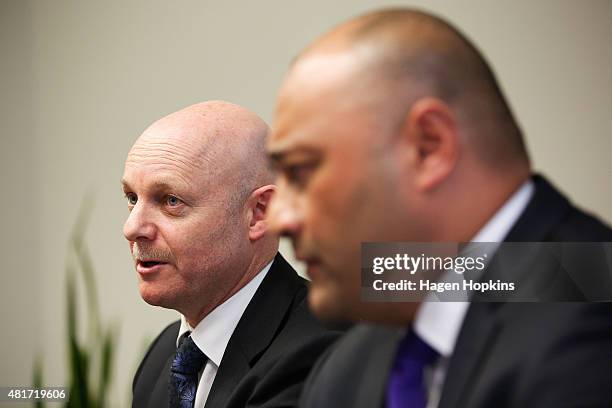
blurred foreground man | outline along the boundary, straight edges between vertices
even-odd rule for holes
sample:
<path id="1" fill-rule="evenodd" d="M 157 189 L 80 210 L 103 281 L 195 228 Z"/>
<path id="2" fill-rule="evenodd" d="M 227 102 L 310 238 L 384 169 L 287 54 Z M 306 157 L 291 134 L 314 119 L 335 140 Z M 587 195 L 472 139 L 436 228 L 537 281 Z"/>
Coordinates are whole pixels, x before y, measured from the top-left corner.
<path id="1" fill-rule="evenodd" d="M 612 364 L 612 312 L 611 303 L 478 303 L 474 302 L 370 303 L 360 301 L 360 243 L 382 241 L 451 242 L 551 241 L 612 241 L 612 231 L 598 220 L 577 209 L 543 177 L 532 174 L 522 135 L 488 65 L 473 45 L 451 26 L 435 17 L 410 10 L 387 10 L 368 14 L 342 24 L 304 50 L 294 62 L 280 90 L 273 132 L 268 144 L 269 154 L 279 173 L 278 188 L 269 213 L 271 227 L 292 238 L 298 257 L 306 262 L 312 282 L 308 300 L 314 313 L 325 320 L 365 320 L 386 325 L 357 325 L 318 362 L 306 385 L 301 404 L 308 408 L 339 407 L 578 407 L 612 406 L 610 371 Z M 496 279 L 495 270 L 485 270 L 482 280 Z"/>
<path id="2" fill-rule="evenodd" d="M 295 405 L 305 378 L 315 360 L 335 336 L 323 330 L 307 311 L 305 283 L 278 252 L 278 237 L 269 233 L 265 218 L 271 197 L 275 189 L 265 153 L 266 124 L 254 114 L 241 107 L 226 102 L 214 101 L 193 105 L 157 121 L 144 132 L 131 149 L 126 160 L 123 185 L 130 213 L 123 229 L 135 261 L 141 297 L 149 304 L 174 309 L 181 313 L 181 320 L 169 325 L 153 342 L 135 376 L 133 386 L 133 407 L 282 407 Z"/>

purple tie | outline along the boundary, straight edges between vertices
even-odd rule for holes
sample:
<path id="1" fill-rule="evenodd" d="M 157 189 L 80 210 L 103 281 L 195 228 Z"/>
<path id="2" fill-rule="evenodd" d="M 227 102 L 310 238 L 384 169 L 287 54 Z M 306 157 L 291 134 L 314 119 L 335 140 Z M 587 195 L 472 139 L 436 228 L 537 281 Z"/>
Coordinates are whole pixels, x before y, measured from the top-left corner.
<path id="1" fill-rule="evenodd" d="M 424 369 L 427 365 L 431 364 L 439 354 L 417 336 L 412 330 L 409 330 L 399 344 L 393 367 L 391 372 L 387 390 L 387 408 L 425 408 L 427 401 L 427 392 L 424 380 Z"/>
<path id="2" fill-rule="evenodd" d="M 169 408 L 193 408 L 195 400 L 199 373 L 208 359 L 205 355 L 197 346 L 188 332 L 182 338 L 173 360 L 170 370 L 169 391 Z"/>

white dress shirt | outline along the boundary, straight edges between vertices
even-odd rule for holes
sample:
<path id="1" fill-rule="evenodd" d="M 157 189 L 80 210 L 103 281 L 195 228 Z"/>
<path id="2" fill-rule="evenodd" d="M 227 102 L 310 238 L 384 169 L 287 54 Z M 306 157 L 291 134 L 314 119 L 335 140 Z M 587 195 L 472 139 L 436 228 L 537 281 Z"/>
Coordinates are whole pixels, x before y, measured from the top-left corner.
<path id="1" fill-rule="evenodd" d="M 194 403 L 194 408 L 204 408 L 208 396 L 223 356 L 228 343 L 239 321 L 259 286 L 267 274 L 272 264 L 270 261 L 251 281 L 223 303 L 218 306 L 200 321 L 195 328 L 191 327 L 182 314 L 181 323 L 177 339 L 177 348 L 180 337 L 187 331 L 191 331 L 191 337 L 196 345 L 208 358 L 204 368 L 200 373 L 196 396 Z"/>
<path id="2" fill-rule="evenodd" d="M 428 386 L 428 403 L 427 408 L 435 408 L 438 404 L 449 360 L 453 352 L 457 338 L 469 305 L 469 301 L 457 302 L 440 302 L 430 294 L 420 306 L 415 317 L 413 328 L 419 337 L 441 355 L 433 370 Z M 529 180 L 523 184 L 472 239 L 471 242 L 502 242 L 525 209 L 534 192 L 533 181 Z M 441 279 L 452 279 L 451 275 L 457 275 L 452 271 L 447 271 Z"/>

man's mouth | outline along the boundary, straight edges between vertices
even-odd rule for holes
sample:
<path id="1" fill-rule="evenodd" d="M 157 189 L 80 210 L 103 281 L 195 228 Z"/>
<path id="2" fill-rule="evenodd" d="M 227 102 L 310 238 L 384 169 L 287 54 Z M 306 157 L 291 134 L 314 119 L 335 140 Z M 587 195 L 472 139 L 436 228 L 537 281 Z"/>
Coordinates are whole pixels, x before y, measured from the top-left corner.
<path id="1" fill-rule="evenodd" d="M 317 278 L 320 273 L 321 266 L 321 262 L 318 258 L 314 258 L 302 257 L 304 258 L 299 258 L 297 259 L 305 263 L 306 263 L 307 274 L 311 280 Z"/>
<path id="2" fill-rule="evenodd" d="M 307 268 L 308 272 L 311 273 L 315 270 L 321 269 L 320 268 L 321 264 L 320 261 L 316 260 L 306 260 Z"/>
<path id="3" fill-rule="evenodd" d="M 137 260 L 136 264 L 136 268 L 137 272 L 141 273 L 141 274 L 154 272 L 163 266 L 168 264 L 167 262 L 159 260 Z"/>
<path id="4" fill-rule="evenodd" d="M 163 264 L 166 262 L 151 260 L 149 261 L 138 261 L 141 265 L 148 268 L 148 267 L 152 267 L 156 265 Z"/>

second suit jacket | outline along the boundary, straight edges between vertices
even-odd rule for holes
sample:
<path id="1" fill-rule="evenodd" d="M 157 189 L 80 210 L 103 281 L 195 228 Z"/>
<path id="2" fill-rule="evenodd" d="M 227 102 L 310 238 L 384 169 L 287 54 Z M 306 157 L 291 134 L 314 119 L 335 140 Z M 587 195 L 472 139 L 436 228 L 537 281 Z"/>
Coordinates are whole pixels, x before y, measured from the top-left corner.
<path id="1" fill-rule="evenodd" d="M 447 369 L 439 407 L 475 407 L 479 408 L 502 407 L 612 407 L 612 303 L 552 303 L 472 303 L 466 315 Z M 311 408 L 350 408 L 384 407 L 389 375 L 402 334 L 400 330 L 372 325 L 361 325 L 354 328 L 326 352 L 314 368 L 305 387 L 300 406 Z M 542 177 L 534 176 L 535 193 L 524 212 L 511 230 L 505 241 L 521 242 L 554 241 L 581 241 L 612 242 L 612 230 L 594 218 L 576 209 Z M 496 279 L 495 270 L 487 271 L 482 279 Z"/>
<path id="2" fill-rule="evenodd" d="M 298 276 L 290 265 L 278 253 L 269 271 L 247 307 L 229 341 L 206 402 L 205 408 L 216 407 L 240 408 L 247 407 L 291 407 L 296 405 L 304 381 L 315 360 L 338 337 L 338 332 L 326 330 L 312 316 L 308 310 L 306 296 L 307 288 L 304 280 Z M 180 322 L 177 321 L 166 328 L 154 341 L 137 370 L 133 384 L 133 407 L 168 407 L 168 388 L 169 368 L 176 350 L 176 343 Z"/>

